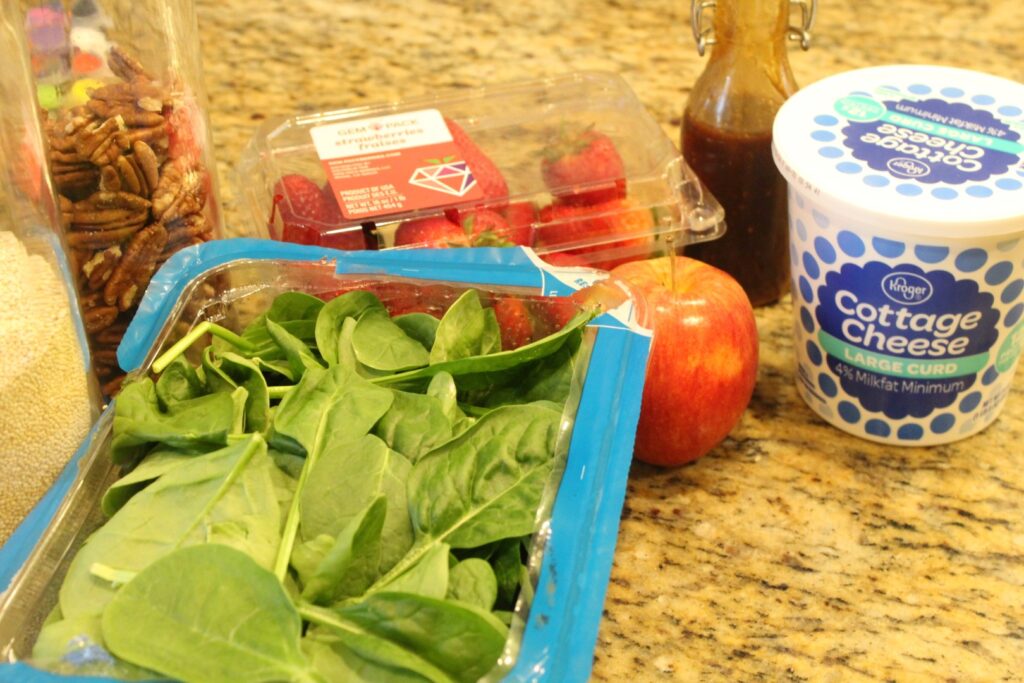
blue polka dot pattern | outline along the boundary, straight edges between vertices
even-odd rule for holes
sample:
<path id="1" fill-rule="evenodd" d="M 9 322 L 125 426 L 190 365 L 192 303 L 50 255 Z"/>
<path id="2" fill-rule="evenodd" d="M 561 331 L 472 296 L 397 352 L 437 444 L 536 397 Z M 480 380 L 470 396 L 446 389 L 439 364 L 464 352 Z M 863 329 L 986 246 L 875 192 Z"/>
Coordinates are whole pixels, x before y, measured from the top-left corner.
<path id="1" fill-rule="evenodd" d="M 980 94 L 972 97 L 971 101 L 979 105 L 990 105 L 995 102 L 995 98 L 989 95 Z"/>
<path id="2" fill-rule="evenodd" d="M 841 401 L 838 405 L 838 413 L 843 420 L 851 424 L 857 423 L 860 419 L 860 410 L 852 403 L 848 401 Z"/>
<path id="3" fill-rule="evenodd" d="M 923 191 L 921 187 L 917 185 L 906 183 L 895 186 L 898 194 L 910 197 L 920 195 Z"/>
<path id="4" fill-rule="evenodd" d="M 985 186 L 976 185 L 967 188 L 965 192 L 967 195 L 978 198 L 986 198 L 992 196 L 993 192 L 991 189 Z"/>
<path id="5" fill-rule="evenodd" d="M 817 279 L 820 275 L 820 266 L 811 254 L 810 252 L 804 252 L 802 260 L 805 272 L 813 279 Z"/>
<path id="6" fill-rule="evenodd" d="M 945 413 L 937 416 L 931 421 L 930 428 L 934 433 L 941 434 L 948 432 L 952 428 L 955 423 L 956 419 L 954 415 L 949 413 Z"/>
<path id="7" fill-rule="evenodd" d="M 819 115 L 814 118 L 814 122 L 819 125 L 826 126 L 833 126 L 838 124 L 839 120 L 835 116 L 829 115 Z"/>
<path id="8" fill-rule="evenodd" d="M 834 248 L 829 241 L 822 237 L 817 237 L 814 241 L 814 248 L 820 259 L 827 264 L 831 264 L 835 262 L 837 256 Z"/>
<path id="9" fill-rule="evenodd" d="M 908 86 L 907 90 L 911 93 L 919 95 L 924 95 L 928 94 L 933 90 L 929 86 L 922 84 L 913 84 Z"/>
<path id="10" fill-rule="evenodd" d="M 814 321 L 810 311 L 806 308 L 801 308 L 800 315 L 801 323 L 806 332 L 810 333 L 814 331 L 815 327 Z"/>
<path id="11" fill-rule="evenodd" d="M 900 427 L 897 432 L 897 438 L 908 441 L 913 441 L 921 439 L 923 437 L 924 431 L 920 425 L 914 424 L 907 424 Z"/>
<path id="12" fill-rule="evenodd" d="M 952 188 L 940 187 L 932 190 L 931 194 L 938 199 L 947 200 L 955 199 L 959 193 Z"/>
<path id="13" fill-rule="evenodd" d="M 838 392 L 838 388 L 832 377 L 825 373 L 820 373 L 818 377 L 818 383 L 821 390 L 826 396 L 831 398 L 836 396 Z"/>
<path id="14" fill-rule="evenodd" d="M 1024 186 L 1022 182 L 1012 178 L 999 178 L 995 183 L 998 188 L 1005 190 L 1017 190 Z"/>
<path id="15" fill-rule="evenodd" d="M 836 138 L 835 134 L 830 131 L 822 130 L 817 130 L 811 133 L 812 139 L 822 142 L 828 142 L 832 141 Z"/>
<path id="16" fill-rule="evenodd" d="M 965 413 L 966 414 L 974 411 L 980 403 L 982 396 L 981 392 L 977 391 L 974 391 L 963 398 L 958 407 L 961 413 Z"/>
<path id="17" fill-rule="evenodd" d="M 917 258 L 927 263 L 937 263 L 945 259 L 949 253 L 948 247 L 921 245 L 915 247 L 914 252 Z"/>
<path id="18" fill-rule="evenodd" d="M 1018 303 L 1009 310 L 1006 315 L 1003 322 L 1004 326 L 1010 328 L 1016 325 L 1019 321 L 1024 313 L 1024 303 Z"/>
<path id="19" fill-rule="evenodd" d="M 994 265 L 987 270 L 984 277 L 986 283 L 991 286 L 995 286 L 1001 284 L 1010 277 L 1013 271 L 1013 264 L 1008 261 L 1002 261 Z"/>
<path id="20" fill-rule="evenodd" d="M 891 434 L 891 429 L 888 423 L 878 419 L 871 419 L 866 422 L 864 426 L 866 433 L 880 437 L 887 437 Z"/>
<path id="21" fill-rule="evenodd" d="M 803 197 L 799 194 L 795 194 L 795 200 L 798 207 L 802 209 L 805 205 Z"/>
<path id="22" fill-rule="evenodd" d="M 799 290 L 801 295 L 805 302 L 810 303 L 813 301 L 813 290 L 811 285 L 805 276 L 799 276 Z"/>
<path id="23" fill-rule="evenodd" d="M 987 253 L 985 249 L 976 248 L 966 250 L 958 255 L 955 260 L 956 267 L 965 272 L 973 272 L 983 267 L 987 260 Z"/>
<path id="24" fill-rule="evenodd" d="M 830 221 L 829 217 L 822 213 L 816 210 L 812 210 L 812 216 L 816 224 L 820 227 L 824 229 L 829 227 Z"/>
<path id="25" fill-rule="evenodd" d="M 1024 111 L 1019 107 L 1008 105 L 999 107 L 997 111 L 1003 116 L 1012 117 L 1016 117 L 1021 115 Z"/>
<path id="26" fill-rule="evenodd" d="M 883 257 L 894 258 L 901 256 L 904 252 L 906 248 L 905 244 L 901 242 L 878 237 L 872 238 L 872 245 L 877 252 Z"/>
<path id="27" fill-rule="evenodd" d="M 823 157 L 833 159 L 841 157 L 843 153 L 841 149 L 836 147 L 831 146 L 827 146 L 819 149 L 819 154 Z"/>
<path id="28" fill-rule="evenodd" d="M 872 187 L 885 187 L 890 183 L 889 179 L 883 176 L 877 175 L 868 175 L 863 178 L 864 183 Z"/>
<path id="29" fill-rule="evenodd" d="M 993 366 L 988 368 L 985 372 L 982 377 L 982 384 L 986 386 L 990 385 L 998 378 L 999 374 L 998 370 Z"/>
<path id="30" fill-rule="evenodd" d="M 801 241 L 805 241 L 807 238 L 807 230 L 805 225 L 801 219 L 797 219 L 795 223 L 796 232 L 798 236 Z"/>
<path id="31" fill-rule="evenodd" d="M 1022 290 L 1024 290 L 1024 280 L 1019 279 L 1010 283 L 1002 292 L 1000 298 L 1003 304 L 1009 304 L 1015 301 L 1020 295 Z"/>
<path id="32" fill-rule="evenodd" d="M 837 239 L 838 246 L 844 253 L 852 257 L 861 257 L 865 252 L 865 246 L 861 238 L 854 233 L 846 230 L 838 232 Z"/>
<path id="33" fill-rule="evenodd" d="M 962 89 L 954 87 L 947 87 L 940 90 L 941 94 L 947 97 L 952 98 L 958 98 L 963 96 L 964 92 Z"/>
<path id="34" fill-rule="evenodd" d="M 844 161 L 836 165 L 836 168 L 839 172 L 847 174 L 855 174 L 861 172 L 862 168 L 859 164 L 852 162 Z"/>
<path id="35" fill-rule="evenodd" d="M 820 365 L 823 359 L 822 353 L 816 344 L 812 341 L 808 341 L 806 345 L 806 350 L 809 360 L 816 366 Z"/>

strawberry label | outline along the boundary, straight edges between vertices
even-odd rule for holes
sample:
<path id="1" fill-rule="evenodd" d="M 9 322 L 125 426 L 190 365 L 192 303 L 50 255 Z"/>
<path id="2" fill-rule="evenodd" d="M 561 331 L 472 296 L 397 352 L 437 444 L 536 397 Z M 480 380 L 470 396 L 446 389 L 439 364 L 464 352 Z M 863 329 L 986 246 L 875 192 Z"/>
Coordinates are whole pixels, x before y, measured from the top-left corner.
<path id="1" fill-rule="evenodd" d="M 361 220 L 392 214 L 479 200 L 484 196 L 466 161 L 462 156 L 440 112 L 432 109 L 317 126 L 311 129 L 311 137 L 324 168 L 335 199 L 344 217 L 350 220 Z"/>

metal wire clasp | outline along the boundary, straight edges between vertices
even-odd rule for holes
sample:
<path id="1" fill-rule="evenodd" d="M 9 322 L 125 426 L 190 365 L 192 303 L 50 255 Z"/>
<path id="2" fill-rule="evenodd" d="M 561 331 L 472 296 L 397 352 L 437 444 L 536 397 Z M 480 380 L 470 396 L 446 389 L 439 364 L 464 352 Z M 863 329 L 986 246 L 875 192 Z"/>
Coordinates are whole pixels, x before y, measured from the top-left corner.
<path id="1" fill-rule="evenodd" d="M 691 0 L 691 29 L 697 45 L 698 55 L 703 56 L 708 45 L 712 45 L 717 42 L 713 34 L 713 25 L 711 21 L 705 21 L 704 16 L 705 10 L 710 10 L 715 8 L 717 4 L 716 0 Z M 800 21 L 798 26 L 788 26 L 786 35 L 788 39 L 798 41 L 803 50 L 810 49 L 811 31 L 817 11 L 817 0 L 789 0 L 790 10 L 794 5 L 800 9 Z"/>
<path id="2" fill-rule="evenodd" d="M 696 42 L 698 54 L 704 56 L 707 46 L 716 43 L 715 39 L 713 35 L 713 28 L 710 22 L 705 26 L 703 20 L 703 12 L 707 9 L 713 9 L 717 4 L 715 0 L 691 0 L 691 26 L 694 38 Z"/>
<path id="3" fill-rule="evenodd" d="M 801 48 L 805 51 L 809 49 L 811 37 L 810 31 L 814 22 L 817 10 L 817 0 L 790 0 L 790 6 L 797 6 L 800 10 L 800 22 L 799 26 L 789 26 L 787 30 L 787 37 L 791 40 L 795 40 L 799 41 Z"/>

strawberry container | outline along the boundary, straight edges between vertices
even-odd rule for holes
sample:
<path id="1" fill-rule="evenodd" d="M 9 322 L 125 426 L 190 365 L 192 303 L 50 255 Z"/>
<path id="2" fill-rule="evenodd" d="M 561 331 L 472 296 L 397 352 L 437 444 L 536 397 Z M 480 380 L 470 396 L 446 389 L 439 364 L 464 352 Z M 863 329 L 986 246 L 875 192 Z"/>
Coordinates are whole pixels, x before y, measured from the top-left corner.
<path id="1" fill-rule="evenodd" d="M 561 77 L 425 96 L 404 101 L 267 120 L 244 151 L 237 170 L 238 193 L 251 221 L 273 239 L 345 249 L 374 249 L 514 245 L 531 246 L 543 259 L 564 265 L 585 265 L 607 269 L 625 261 L 651 257 L 683 244 L 710 239 L 721 234 L 723 213 L 621 76 L 601 73 L 579 73 Z"/>
<path id="2" fill-rule="evenodd" d="M 177 249 L 221 236 L 215 164 L 210 139 L 195 11 L 192 0 L 105 0 L 101 2 L 22 0 L 15 26 L 26 38 L 48 151 L 47 160 L 52 183 L 58 194 L 65 239 L 70 248 L 71 266 L 88 323 L 88 338 L 98 375 L 107 396 L 116 393 L 121 377 L 115 358 L 117 345 L 154 271 Z"/>
<path id="3" fill-rule="evenodd" d="M 375 656 L 441 680 L 585 680 L 589 673 L 626 485 L 651 334 L 636 325 L 629 293 L 601 283 L 601 271 L 549 266 L 527 249 L 496 248 L 346 253 L 308 246 L 239 239 L 204 244 L 178 253 L 156 274 L 118 353 L 130 379 L 49 493 L 0 553 L 0 681 L 24 683 L 166 678 L 192 680 L 352 680 L 319 660 L 335 647 L 366 666 L 365 633 L 378 637 Z M 515 505 L 487 523 L 467 523 L 445 537 L 440 566 L 423 575 L 419 560 L 398 577 L 419 576 L 422 581 L 373 595 L 372 590 L 347 607 L 335 602 L 336 614 L 359 621 L 366 632 L 343 645 L 320 621 L 335 619 L 307 595 L 300 554 L 316 546 L 302 540 L 313 507 L 307 494 L 332 482 L 346 482 L 322 499 L 330 505 L 348 505 L 373 478 L 356 467 L 346 476 L 320 476 L 330 458 L 349 458 L 363 440 L 384 440 L 401 457 L 435 427 L 418 422 L 399 439 L 401 424 L 384 416 L 361 441 L 345 441 L 336 426 L 362 420 L 390 381 L 412 393 L 425 368 L 387 376 L 374 364 L 398 346 L 358 343 L 358 328 L 402 320 L 411 338 L 422 339 L 423 314 L 443 316 L 434 329 L 433 354 L 450 332 L 473 336 L 459 306 L 478 301 L 500 321 L 501 349 L 483 365 L 459 352 L 435 366 L 427 390 L 454 377 L 449 409 L 469 421 L 464 432 L 417 456 L 403 488 L 419 539 L 438 547 L 439 532 L 427 529 L 439 508 L 476 496 L 488 468 L 465 468 L 466 484 L 448 490 L 423 473 L 446 471 L 440 483 L 453 483 L 462 447 L 502 420 L 503 429 L 525 429 L 522 414 L 546 421 L 547 465 L 530 476 L 535 505 L 516 511 Z M 325 370 L 307 366 L 295 386 L 281 376 L 265 385 L 267 400 L 281 403 L 262 414 L 264 432 L 250 433 L 261 390 L 247 380 L 227 387 L 234 426 L 212 453 L 151 453 L 132 468 L 137 445 L 161 431 L 139 431 L 138 392 L 160 370 L 160 402 L 188 388 L 188 367 L 195 365 L 207 389 L 227 378 L 231 332 L 258 343 L 313 334 L 312 320 L 328 319 L 371 291 L 388 314 L 346 319 L 336 342 L 322 329 L 304 357 Z M 191 561 L 207 555 L 220 556 L 229 572 L 222 580 L 211 565 L 195 576 L 180 567 L 157 581 L 158 586 L 183 585 L 172 605 L 243 605 L 238 622 L 219 616 L 233 638 L 247 639 L 245 624 L 261 622 L 277 635 L 261 642 L 259 651 L 291 653 L 291 674 L 247 673 L 245 661 L 220 671 L 204 660 L 203 646 L 176 650 L 181 624 L 142 647 L 171 670 L 126 656 L 120 638 L 158 632 L 162 626 L 114 628 L 119 601 L 176 560 Z M 490 642 L 486 666 L 453 671 L 451 667 L 483 642 L 478 629 L 462 630 L 456 650 L 434 650 L 390 633 L 382 646 L 381 615 L 367 617 L 370 602 L 412 600 L 426 609 L 438 609 L 437 571 L 446 575 L 445 607 L 502 636 Z M 307 465 L 288 454 L 290 417 L 309 396 L 300 388 L 337 370 L 364 393 L 344 419 L 330 417 L 343 401 L 322 412 L 315 444 L 306 450 Z M 474 548 L 483 534 L 514 535 L 514 571 L 494 571 L 518 587 L 485 611 L 465 580 L 461 565 L 495 562 L 501 540 Z M 256 486 L 257 460 L 266 469 L 272 450 L 281 470 L 294 473 L 297 490 L 289 504 L 286 484 Z M 517 319 L 497 312 L 502 302 L 542 320 L 516 340 L 505 338 Z M 267 533 L 286 563 L 256 564 L 236 548 L 257 549 Z M 221 481 L 204 469 L 225 454 L 244 452 L 246 460 Z M 338 370 L 349 322 L 351 350 L 371 380 Z M 163 511 L 127 533 L 117 520 L 155 505 Z M 277 596 L 276 602 L 232 601 L 236 593 L 261 586 Z M 174 403 L 159 420 L 187 413 L 186 401 L 219 401 L 228 394 L 212 393 Z M 530 447 L 516 445 L 503 467 L 526 466 Z M 189 524 L 179 536 L 167 536 L 164 522 L 185 513 Z M 389 509 L 391 492 L 372 501 L 361 520 Z M 293 514 L 301 519 L 291 552 L 282 551 Z M 204 424 L 219 419 L 213 402 L 194 412 Z M 98 591 L 111 593 L 100 618 L 90 612 Z M 212 488 L 175 499 L 174 486 L 207 486 Z M 260 359 L 276 372 L 288 374 L 289 360 Z M 496 480 L 522 493 L 521 478 L 503 478 L 499 467 Z M 301 605 L 306 637 L 298 650 L 299 624 L 294 605 Z M 593 302 L 604 302 L 603 312 L 587 323 Z M 155 603 L 145 610 L 129 609 L 130 618 L 160 610 Z M 448 629 L 450 614 L 425 631 Z M 206 474 L 172 478 L 196 466 Z M 361 680 L 381 680 L 371 665 Z M 186 513 L 191 507 L 201 510 L 194 526 Z M 206 345 L 204 330 L 215 331 L 212 345 Z M 486 445 L 473 458 L 492 458 Z M 351 541 L 370 529 L 359 524 Z M 471 525 L 477 538 L 465 541 Z"/>

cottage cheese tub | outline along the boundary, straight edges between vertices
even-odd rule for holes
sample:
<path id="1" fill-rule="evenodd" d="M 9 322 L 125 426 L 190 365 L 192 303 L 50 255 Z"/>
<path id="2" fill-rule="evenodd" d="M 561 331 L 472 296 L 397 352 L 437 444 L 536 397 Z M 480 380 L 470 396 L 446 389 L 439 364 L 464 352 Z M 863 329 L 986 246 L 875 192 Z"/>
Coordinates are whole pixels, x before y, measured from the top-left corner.
<path id="1" fill-rule="evenodd" d="M 903 445 L 934 445 L 953 441 L 981 431 L 996 418 L 1007 396 L 1024 338 L 1024 85 L 972 71 L 930 66 L 886 66 L 852 71 L 817 82 L 788 100 L 774 123 L 774 159 L 788 182 L 798 390 L 809 406 L 836 427 L 874 441 Z"/>

